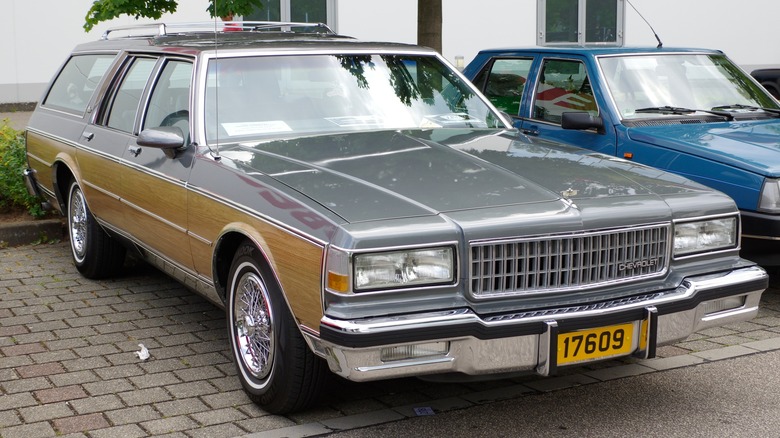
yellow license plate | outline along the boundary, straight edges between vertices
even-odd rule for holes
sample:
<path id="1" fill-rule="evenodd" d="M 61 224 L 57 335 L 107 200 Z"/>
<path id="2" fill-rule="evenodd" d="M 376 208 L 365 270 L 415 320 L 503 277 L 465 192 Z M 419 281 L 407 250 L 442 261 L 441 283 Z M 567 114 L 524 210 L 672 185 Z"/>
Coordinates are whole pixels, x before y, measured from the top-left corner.
<path id="1" fill-rule="evenodd" d="M 557 364 L 561 365 L 630 354 L 634 343 L 634 323 L 629 323 L 621 324 L 558 334 Z"/>

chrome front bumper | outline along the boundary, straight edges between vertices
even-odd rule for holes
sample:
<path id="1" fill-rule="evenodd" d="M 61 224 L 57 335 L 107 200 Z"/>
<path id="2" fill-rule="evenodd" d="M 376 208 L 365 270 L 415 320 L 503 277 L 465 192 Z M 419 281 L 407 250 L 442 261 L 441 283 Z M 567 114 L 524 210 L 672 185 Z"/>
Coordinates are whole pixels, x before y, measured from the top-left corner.
<path id="1" fill-rule="evenodd" d="M 557 367 L 557 335 L 562 332 L 620 323 L 634 323 L 636 331 L 645 326 L 647 341 L 641 348 L 636 338 L 630 354 L 644 358 L 655 357 L 655 346 L 677 342 L 698 331 L 711 327 L 752 319 L 757 315 L 761 295 L 768 284 L 768 276 L 762 268 L 755 266 L 718 274 L 689 278 L 675 290 L 634 299 L 576 308 L 524 313 L 493 318 L 482 318 L 467 309 L 350 321 L 336 320 L 326 317 L 322 319 L 320 336 L 304 331 L 305 337 L 313 351 L 327 360 L 330 368 L 335 373 L 354 382 L 443 373 L 460 373 L 478 375 L 531 371 L 542 375 L 555 374 Z M 442 351 L 400 360 L 382 360 L 393 346 L 434 345 Z M 454 336 L 435 335 L 449 332 Z"/>

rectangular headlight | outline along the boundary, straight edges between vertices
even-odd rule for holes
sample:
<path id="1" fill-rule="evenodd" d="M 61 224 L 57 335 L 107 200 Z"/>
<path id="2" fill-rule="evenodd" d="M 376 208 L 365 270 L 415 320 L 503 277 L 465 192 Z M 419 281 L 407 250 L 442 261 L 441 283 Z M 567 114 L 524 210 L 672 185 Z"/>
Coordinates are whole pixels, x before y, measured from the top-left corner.
<path id="1" fill-rule="evenodd" d="M 354 279 L 356 291 L 366 290 L 452 283 L 455 277 L 454 258 L 454 249 L 450 247 L 412 249 L 375 253 L 355 254 L 354 259 Z"/>
<path id="2" fill-rule="evenodd" d="M 727 249 L 736 247 L 738 236 L 738 221 L 737 217 L 727 217 L 693 222 L 677 223 L 674 226 L 674 255 L 677 256 Z"/>

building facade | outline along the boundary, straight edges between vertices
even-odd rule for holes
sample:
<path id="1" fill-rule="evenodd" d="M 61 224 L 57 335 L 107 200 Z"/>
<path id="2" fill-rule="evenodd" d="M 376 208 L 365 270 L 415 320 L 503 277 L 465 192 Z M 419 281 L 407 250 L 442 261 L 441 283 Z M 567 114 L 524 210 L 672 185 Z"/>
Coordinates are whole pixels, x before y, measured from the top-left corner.
<path id="1" fill-rule="evenodd" d="M 776 0 L 749 0 L 737 6 L 732 0 L 686 0 L 614 0 L 622 10 L 621 38 L 624 45 L 658 45 L 651 26 L 667 47 L 685 46 L 721 49 L 747 71 L 757 68 L 780 66 L 780 49 L 761 43 L 769 40 L 776 25 L 775 18 L 780 14 L 780 3 Z M 77 44 L 99 38 L 107 28 L 149 21 L 123 17 L 100 24 L 88 33 L 83 30 L 84 18 L 94 0 L 4 0 L 0 24 L 0 104 L 37 101 L 51 77 L 70 50 Z M 540 40 L 538 25 L 542 0 L 486 0 L 477 3 L 465 0 L 448 0 L 443 2 L 442 49 L 444 56 L 455 64 L 468 63 L 481 48 L 509 46 L 533 46 Z M 265 0 L 268 7 L 246 20 L 326 21 L 336 32 L 362 39 L 415 43 L 417 32 L 417 0 L 378 1 L 374 0 Z M 178 12 L 162 17 L 163 22 L 187 22 L 211 20 L 207 11 L 208 0 L 179 0 Z M 566 0 L 579 4 L 589 0 Z"/>

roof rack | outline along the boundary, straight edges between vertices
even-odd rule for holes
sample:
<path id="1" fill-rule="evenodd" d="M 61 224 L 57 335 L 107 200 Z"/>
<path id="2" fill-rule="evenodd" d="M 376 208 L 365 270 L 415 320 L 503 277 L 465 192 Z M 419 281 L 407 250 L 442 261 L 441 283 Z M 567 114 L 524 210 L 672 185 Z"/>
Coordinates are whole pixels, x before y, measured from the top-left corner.
<path id="1" fill-rule="evenodd" d="M 292 32 L 294 28 L 314 28 L 315 33 L 337 34 L 329 27 L 323 23 L 285 22 L 263 21 L 233 21 L 227 22 L 215 21 L 207 22 L 179 23 L 151 23 L 116 27 L 108 29 L 102 34 L 101 39 L 108 40 L 111 33 L 124 32 L 125 38 L 137 37 L 162 36 L 181 33 L 186 31 L 193 32 L 223 32 L 227 30 L 234 31 L 247 31 L 251 32 L 266 31 Z"/>

